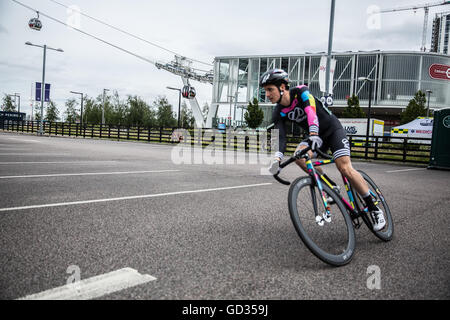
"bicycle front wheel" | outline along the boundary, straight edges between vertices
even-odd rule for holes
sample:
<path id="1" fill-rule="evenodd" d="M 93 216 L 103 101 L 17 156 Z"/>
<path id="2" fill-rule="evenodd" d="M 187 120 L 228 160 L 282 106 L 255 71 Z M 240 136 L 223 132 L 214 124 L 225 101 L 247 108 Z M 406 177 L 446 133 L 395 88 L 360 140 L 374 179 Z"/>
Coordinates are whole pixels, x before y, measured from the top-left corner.
<path id="1" fill-rule="evenodd" d="M 290 186 L 288 199 L 290 216 L 297 232 L 300 237 L 309 250 L 321 260 L 333 266 L 341 266 L 350 262 L 353 256 L 355 248 L 355 234 L 352 221 L 340 197 L 331 189 L 326 185 L 322 184 L 323 189 L 327 197 L 333 199 L 332 204 L 329 204 L 331 213 L 331 222 L 324 222 L 322 226 L 317 223 L 316 216 L 322 216 L 325 211 L 323 203 L 322 196 L 310 177 L 303 177 L 295 180 Z"/>

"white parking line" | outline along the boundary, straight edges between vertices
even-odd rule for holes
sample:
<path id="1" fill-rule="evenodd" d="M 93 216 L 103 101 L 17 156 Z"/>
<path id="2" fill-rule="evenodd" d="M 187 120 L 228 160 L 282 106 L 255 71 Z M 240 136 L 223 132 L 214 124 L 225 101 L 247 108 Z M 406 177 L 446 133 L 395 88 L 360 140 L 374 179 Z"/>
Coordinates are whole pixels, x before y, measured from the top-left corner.
<path id="1" fill-rule="evenodd" d="M 137 270 L 130 268 L 125 268 L 76 282 L 35 294 L 29 295 L 16 300 L 87 300 L 96 298 L 132 287 L 156 280 L 156 278 L 147 274 L 140 274 Z"/>
<path id="2" fill-rule="evenodd" d="M 56 177 L 77 176 L 98 175 L 110 175 L 131 174 L 152 173 L 156 173 L 177 172 L 181 170 L 152 170 L 150 171 L 138 171 L 116 172 L 98 172 L 84 173 L 52 174 L 31 175 L 11 176 L 0 176 L 0 179 L 5 179 L 26 178 L 31 178 L 52 177 Z"/>
<path id="3" fill-rule="evenodd" d="M 387 173 L 391 173 L 400 172 L 411 171 L 424 170 L 427 168 L 414 168 L 410 169 L 404 169 L 396 170 L 386 171 Z"/>
<path id="4" fill-rule="evenodd" d="M 18 207 L 0 208 L 0 212 L 4 212 L 11 211 L 32 209 L 53 207 L 86 204 L 105 202 L 125 200 L 141 199 L 146 198 L 151 198 L 167 196 L 176 195 L 197 193 L 228 190 L 255 187 L 271 185 L 273 183 L 259 183 L 261 184 L 242 185 L 238 186 L 224 187 L 205 189 L 183 191 L 163 193 L 157 194 L 152 194 L 111 198 L 100 199 L 59 203 L 36 205 Z"/>

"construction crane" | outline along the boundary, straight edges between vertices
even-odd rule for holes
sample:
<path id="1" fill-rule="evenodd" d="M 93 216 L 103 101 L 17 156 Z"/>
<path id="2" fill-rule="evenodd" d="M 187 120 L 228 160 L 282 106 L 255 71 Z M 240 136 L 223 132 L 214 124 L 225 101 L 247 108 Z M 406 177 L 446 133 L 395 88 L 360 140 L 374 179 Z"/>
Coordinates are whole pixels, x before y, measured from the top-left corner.
<path id="1" fill-rule="evenodd" d="M 425 12 L 424 17 L 424 21 L 422 33 L 422 40 L 421 51 L 425 52 L 426 48 L 425 47 L 428 22 L 428 20 L 429 8 L 432 7 L 446 5 L 450 4 L 450 1 L 439 1 L 441 2 L 429 3 L 420 5 L 412 6 L 408 6 L 389 9 L 386 9 L 380 10 L 380 13 L 395 12 L 399 11 L 414 10 L 415 13 L 418 10 L 423 8 Z"/>

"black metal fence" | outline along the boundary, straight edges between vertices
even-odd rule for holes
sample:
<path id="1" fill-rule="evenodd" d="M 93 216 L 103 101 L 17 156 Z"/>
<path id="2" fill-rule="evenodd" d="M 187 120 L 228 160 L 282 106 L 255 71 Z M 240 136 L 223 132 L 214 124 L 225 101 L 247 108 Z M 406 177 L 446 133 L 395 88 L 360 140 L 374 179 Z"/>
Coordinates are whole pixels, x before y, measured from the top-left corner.
<path id="1" fill-rule="evenodd" d="M 212 144 L 216 147 L 228 150 L 257 151 L 270 151 L 271 134 L 263 131 L 254 130 L 223 132 L 223 136 L 219 136 L 219 130 L 203 129 L 184 129 L 180 132 L 177 128 L 116 126 L 108 125 L 99 125 L 57 122 L 44 122 L 43 131 L 47 135 L 105 139 L 139 141 L 163 143 L 187 143 L 194 145 L 208 146 Z M 367 144 L 364 136 L 355 136 L 348 136 L 351 150 L 352 158 L 383 160 L 429 164 L 431 149 L 431 139 L 419 138 L 380 137 L 370 136 Z M 33 133 L 39 133 L 39 121 L 20 121 L 16 122 L 6 121 L 0 124 L 0 130 Z M 298 144 L 304 137 L 290 135 L 287 140 L 287 154 L 293 154 Z"/>

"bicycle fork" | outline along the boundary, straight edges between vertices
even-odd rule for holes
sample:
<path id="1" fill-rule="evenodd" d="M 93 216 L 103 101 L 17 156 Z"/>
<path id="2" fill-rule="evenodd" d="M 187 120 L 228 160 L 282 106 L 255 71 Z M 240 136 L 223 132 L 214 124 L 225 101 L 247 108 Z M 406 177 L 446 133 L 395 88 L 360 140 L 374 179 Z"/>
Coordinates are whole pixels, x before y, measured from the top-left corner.
<path id="1" fill-rule="evenodd" d="M 315 214 L 315 221 L 319 226 L 323 226 L 325 222 L 331 222 L 331 209 L 328 203 L 327 203 L 325 191 L 323 189 L 319 176 L 312 163 L 311 159 L 308 158 L 306 162 L 307 169 L 309 173 L 314 179 L 315 183 L 317 186 L 321 195 L 325 211 L 321 216 L 317 207 L 315 193 L 315 189 L 313 186 L 311 189 L 311 193 L 313 201 L 313 205 Z"/>

